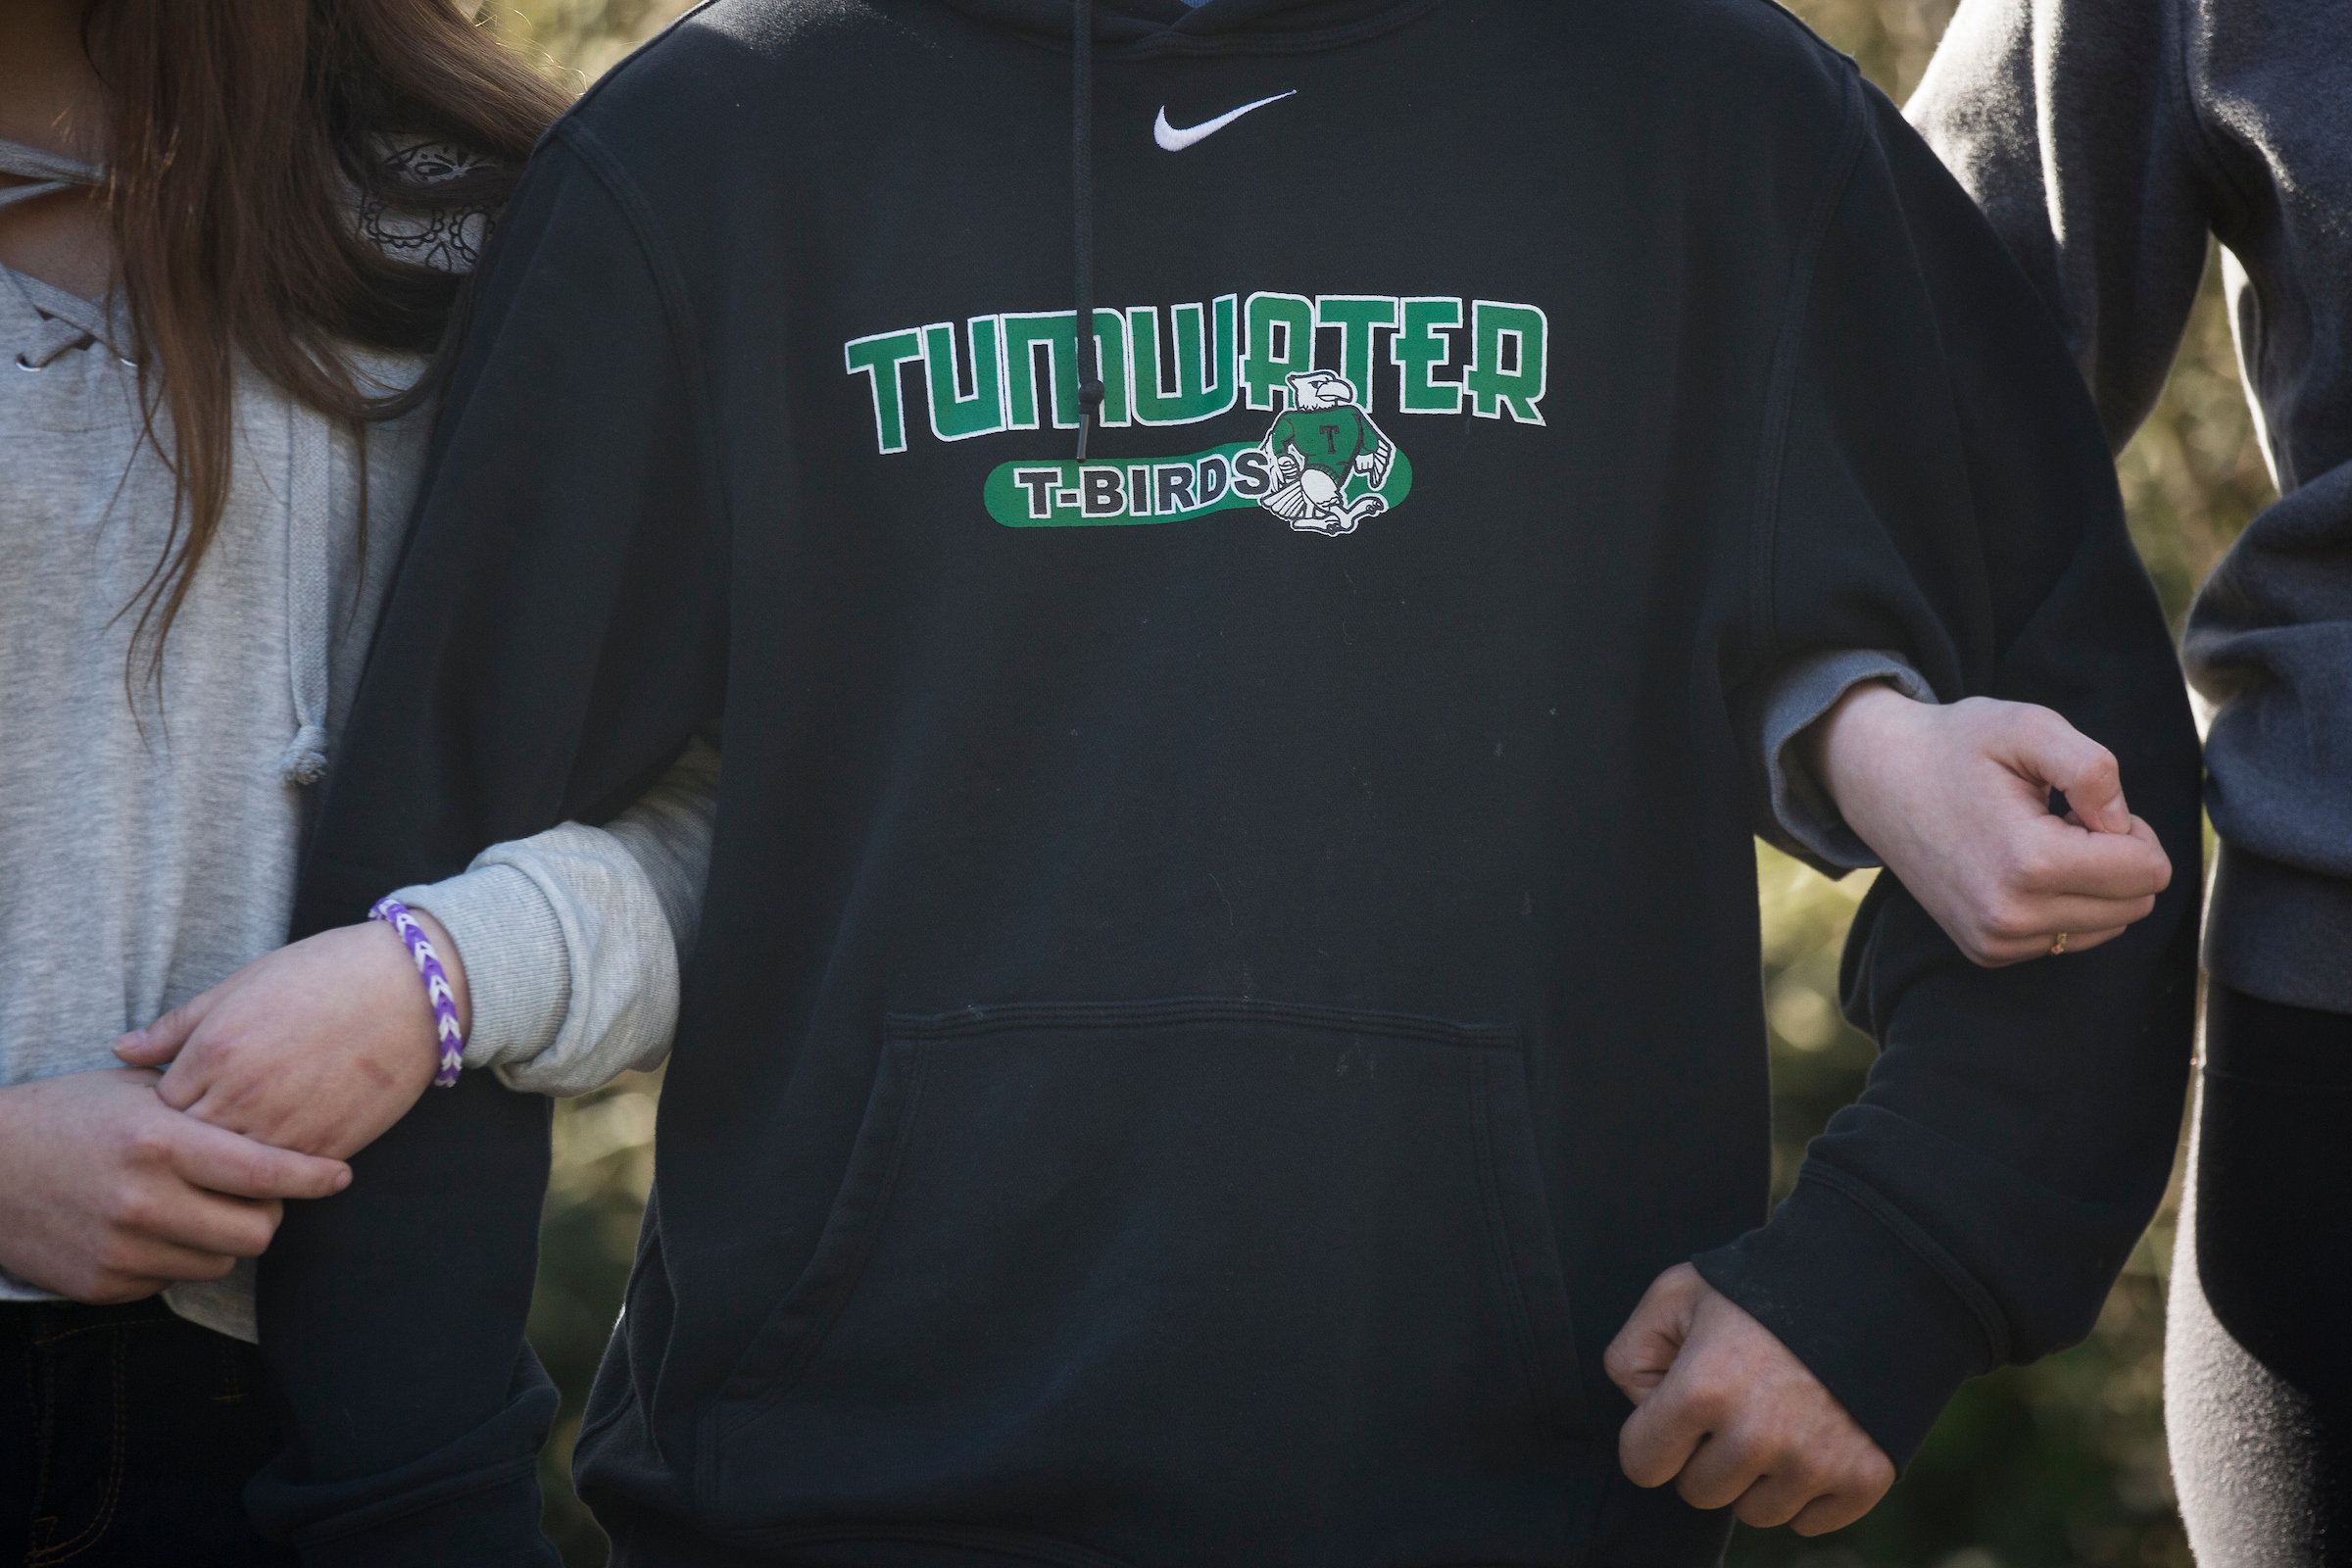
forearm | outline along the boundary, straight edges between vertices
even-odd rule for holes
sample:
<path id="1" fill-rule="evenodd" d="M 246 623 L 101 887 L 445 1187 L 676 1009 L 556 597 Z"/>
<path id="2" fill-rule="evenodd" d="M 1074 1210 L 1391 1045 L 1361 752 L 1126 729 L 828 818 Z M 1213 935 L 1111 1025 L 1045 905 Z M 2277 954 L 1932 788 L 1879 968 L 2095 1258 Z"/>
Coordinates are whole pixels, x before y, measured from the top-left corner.
<path id="1" fill-rule="evenodd" d="M 1881 856 L 1846 821 L 1829 785 L 1816 743 L 1823 718 L 1858 686 L 1878 681 L 1917 701 L 1932 703 L 1936 699 L 1926 681 L 1896 653 L 1869 650 L 1833 650 L 1792 659 L 1772 676 L 1757 707 L 1766 798 L 1758 817 L 1758 834 L 1770 844 L 1833 876 L 1881 863 Z"/>
<path id="2" fill-rule="evenodd" d="M 2162 1191 L 2177 1127 L 2194 978 L 2195 878 L 2169 878 L 2158 837 L 2178 864 L 2196 864 L 2195 752 L 2165 652 L 2151 635 L 2137 651 L 2022 649 L 1995 685 L 2015 697 L 2067 703 L 2083 725 L 2115 738 L 2137 804 L 2156 825 L 2126 818 L 2129 834 L 2097 834 L 2049 814 L 2046 777 L 2014 772 L 1966 742 L 1971 724 L 2054 729 L 2113 773 L 2117 762 L 2046 706 L 1976 699 L 1937 709 L 1872 686 L 1850 692 L 1806 740 L 1815 765 L 1850 817 L 1901 876 L 1883 876 L 1857 916 L 1843 976 L 1847 1013 L 1886 1047 L 1861 1103 L 1839 1113 L 1811 1150 L 1796 1192 L 1762 1230 L 1695 1261 L 1712 1284 L 1753 1313 L 1812 1368 L 1891 1455 L 1906 1459 L 1948 1394 L 1966 1377 L 2046 1353 L 2082 1336 Z M 2009 968 L 1979 967 L 2050 951 L 2029 906 L 1992 904 L 2020 927 L 1995 933 L 2019 951 L 1959 954 L 1918 895 L 1948 895 L 1976 863 L 1994 867 L 2042 855 L 2052 842 L 2083 863 L 2142 878 L 2146 898 L 2087 903 L 2108 922 L 2137 920 L 2096 952 Z M 2006 817 L 1983 808 L 2007 791 Z"/>
<path id="3" fill-rule="evenodd" d="M 1977 699 L 2044 709 L 2116 751 L 2135 808 L 2179 865 L 2195 864 L 2198 770 L 2194 736 L 2161 612 L 2131 547 L 2104 441 L 2046 317 L 1979 215 L 1878 99 L 1865 100 L 1877 133 L 1816 262 L 1780 470 L 1784 506 L 1758 543 L 1770 564 L 1773 635 L 1795 647 L 1895 647 L 1949 706 L 1902 705 L 1939 722 Z M 2186 1070 L 2195 890 L 2178 877 L 2148 918 L 2095 953 L 2001 968 L 1977 967 L 1935 923 L 1897 877 L 1881 875 L 1857 915 L 1844 961 L 1846 1013 L 1883 1045 L 1866 1093 L 1813 1145 L 1794 1196 L 1760 1229 L 1693 1262 L 1803 1360 L 1892 1458 L 1906 1460 L 1965 1376 L 2062 1347 L 2085 1332 L 2165 1184 Z M 1839 239 L 1898 224 L 1909 234 L 1897 260 Z M 2028 803 L 2035 820 L 2054 822 L 2044 789 Z"/>
<path id="4" fill-rule="evenodd" d="M 484 852 L 466 872 L 435 885 L 400 890 L 404 903 L 439 915 L 478 1001 L 466 1056 L 469 1069 L 495 1068 L 508 1087 L 560 1095 L 585 1093 L 625 1070 L 650 1068 L 665 1054 L 676 1021 L 679 968 L 695 938 L 709 859 L 719 765 L 717 747 L 699 736 L 646 795 L 602 829 L 574 822 Z"/>
<path id="5" fill-rule="evenodd" d="M 475 294 L 475 328 L 452 376 L 408 550 L 313 833 L 297 913 L 298 930 L 348 922 L 390 889 L 454 875 L 489 845 L 523 839 L 627 800 L 723 698 L 727 619 L 720 511 L 702 494 L 695 422 L 700 396 L 664 327 L 597 338 L 576 330 L 583 312 L 666 322 L 664 286 L 611 187 L 559 127 L 540 148 L 506 210 Z M 317 1204 L 292 1219 L 261 1269 L 264 1349 L 290 1413 L 290 1454 L 249 1494 L 257 1512 L 282 1528 L 330 1531 L 348 1562 L 553 1563 L 538 1535 L 532 1453 L 556 1405 L 523 1342 L 548 1157 L 549 1102 L 466 1072 L 364 1152 L 348 1205 Z M 599 424 L 591 441 L 550 387 L 627 386 L 641 416 Z M 474 974 L 476 1012 L 487 1011 L 486 973 Z"/>
<path id="6" fill-rule="evenodd" d="M 2152 917 L 2104 950 L 2064 963 L 1944 973 L 1910 988 L 1870 1089 L 1812 1144 L 1795 1192 L 1764 1228 L 1695 1260 L 1702 1274 L 1790 1346 L 1898 1463 L 1908 1461 L 1951 1393 L 1967 1378 L 2044 1355 L 2082 1339 L 2161 1197 L 2169 1171 L 2186 1073 L 2195 974 L 2193 892 L 2181 889 Z M 1866 906 L 1864 945 L 1915 950 L 1939 939 L 1917 906 L 1891 886 Z M 2007 993 L 1990 1020 L 1984 990 Z"/>
<path id="7" fill-rule="evenodd" d="M 1845 692 L 1792 746 L 1853 835 L 1875 853 L 1974 962 L 1996 966 L 2101 946 L 2152 911 L 2154 896 L 2170 884 L 2173 869 L 2151 828 L 2129 811 L 2115 756 L 2043 706 L 1972 697 L 1946 707 L 1915 702 L 1884 683 L 1867 683 Z M 2063 819 L 2050 811 L 2050 791 L 2062 791 L 2068 808 Z"/>
<path id="8" fill-rule="evenodd" d="M 2125 832 L 2098 833 L 2050 815 L 2045 800 L 2054 771 L 2093 809 L 2092 776 L 2112 789 L 2117 760 L 2045 707 L 1972 699 L 1945 709 L 1915 704 L 1884 686 L 1852 690 L 1799 742 L 1815 771 L 1891 868 L 1859 911 L 1844 974 L 1848 1013 L 1887 1047 L 1861 1103 L 1840 1113 L 1811 1151 L 1796 1192 L 1765 1229 L 1697 1262 L 1709 1279 L 1789 1344 L 1891 1453 L 1903 1458 L 1958 1382 L 2011 1361 L 2031 1359 L 2079 1338 L 2153 1206 L 2169 1170 L 2193 980 L 2194 878 L 2175 888 L 2152 830 L 2111 800 Z M 2195 863 L 2194 757 L 2154 656 L 2102 725 L 2128 738 L 2123 749 L 2175 856 Z M 1999 881 L 2004 868 L 2040 861 L 2136 878 L 2130 903 L 2066 894 L 2037 901 Z M 2043 920 L 2079 916 L 2118 930 L 2073 929 L 2107 946 L 2052 963 L 1995 970 L 1954 962 L 1946 933 L 1981 966 L 2051 952 Z M 2080 770 L 2017 770 L 1988 754 L 1980 733 L 2039 735 L 2060 753 L 2071 747 Z M 1855 1322 L 1908 1326 L 1901 1337 L 1850 1333 Z M 2019 695 L 2063 696 L 2027 678 Z"/>

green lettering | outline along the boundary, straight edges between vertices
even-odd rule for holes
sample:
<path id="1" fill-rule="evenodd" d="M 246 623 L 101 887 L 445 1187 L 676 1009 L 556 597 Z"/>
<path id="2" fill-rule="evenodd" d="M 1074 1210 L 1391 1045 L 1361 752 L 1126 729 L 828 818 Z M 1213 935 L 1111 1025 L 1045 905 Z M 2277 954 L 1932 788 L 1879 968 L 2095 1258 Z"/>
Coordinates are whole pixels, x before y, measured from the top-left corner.
<path id="1" fill-rule="evenodd" d="M 1537 406 L 1545 395 L 1547 318 L 1539 307 L 1473 300 L 1473 359 L 1464 375 L 1464 387 L 1470 395 L 1473 413 L 1480 417 L 1500 418 L 1505 408 L 1517 422 L 1540 425 L 1544 422 Z"/>
<path id="2" fill-rule="evenodd" d="M 934 323 L 923 328 L 923 355 L 926 365 L 931 425 L 936 435 L 945 442 L 1004 430 L 1004 379 L 999 317 L 987 316 L 970 318 L 967 331 L 974 391 L 969 396 L 959 395 L 953 323 Z"/>
<path id="3" fill-rule="evenodd" d="M 865 373 L 870 376 L 878 449 L 883 455 L 906 450 L 906 442 L 898 367 L 922 357 L 921 335 L 912 328 L 853 339 L 845 344 L 845 359 L 849 374 Z"/>
<path id="4" fill-rule="evenodd" d="M 1072 310 L 1063 312 L 1007 314 L 1002 317 L 1004 345 L 1007 429 L 1038 429 L 1041 416 L 1036 360 L 1037 345 L 1048 345 L 1048 384 L 1055 428 L 1074 429 L 1078 421 L 1076 347 Z M 1122 317 L 1114 310 L 1096 311 L 1098 364 L 1106 394 L 1098 419 L 1102 426 L 1124 426 L 1130 422 L 1126 342 Z"/>
<path id="5" fill-rule="evenodd" d="M 1287 375 L 1313 368 L 1315 319 L 1313 303 L 1300 295 L 1261 292 L 1250 295 L 1246 306 L 1247 347 L 1243 375 L 1248 408 L 1254 410 L 1275 410 L 1287 406 Z"/>
<path id="6" fill-rule="evenodd" d="M 1317 305 L 1320 325 L 1340 328 L 1343 335 L 1341 372 L 1355 389 L 1357 403 L 1368 411 L 1375 405 L 1372 381 L 1374 331 L 1379 328 L 1396 326 L 1398 316 L 1398 300 L 1392 296 L 1320 296 Z"/>
<path id="7" fill-rule="evenodd" d="M 1036 348 L 1041 344 L 1049 346 L 1048 394 L 1052 401 L 1054 425 L 1073 429 L 1077 421 L 1074 312 L 1054 313 L 1008 313 L 1001 317 L 1006 372 L 1005 428 L 1010 429 L 1037 429 L 1041 423 L 1037 382 Z"/>
<path id="8" fill-rule="evenodd" d="M 1237 295 L 1226 295 L 1214 300 L 1213 353 L 1204 341 L 1203 307 L 1198 304 L 1173 306 L 1171 313 L 1175 343 L 1172 392 L 1163 387 L 1159 359 L 1158 315 L 1156 307 L 1133 307 L 1127 314 L 1135 416 L 1143 424 L 1159 425 L 1197 422 L 1227 413 L 1238 400 Z"/>
<path id="9" fill-rule="evenodd" d="M 1400 372 L 1399 411 L 1414 414 L 1459 414 L 1463 394 L 1460 384 L 1435 381 L 1430 371 L 1451 358 L 1451 342 L 1437 329 L 1458 327 L 1462 324 L 1462 303 L 1459 298 L 1440 297 L 1401 298 L 1400 327 L 1392 339 L 1390 357 Z"/>

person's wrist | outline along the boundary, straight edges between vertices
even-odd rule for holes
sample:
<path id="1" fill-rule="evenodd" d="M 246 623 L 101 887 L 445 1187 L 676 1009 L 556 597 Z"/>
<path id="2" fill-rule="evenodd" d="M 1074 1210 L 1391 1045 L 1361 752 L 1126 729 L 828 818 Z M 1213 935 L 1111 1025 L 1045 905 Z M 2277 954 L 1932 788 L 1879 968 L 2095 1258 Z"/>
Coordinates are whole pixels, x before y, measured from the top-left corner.
<path id="1" fill-rule="evenodd" d="M 449 984 L 462 1030 L 470 1035 L 472 1024 L 469 986 L 462 954 L 450 932 L 427 909 L 412 906 L 410 911 L 422 928 L 433 947 Z"/>
<path id="2" fill-rule="evenodd" d="M 367 924 L 387 976 L 400 975 L 399 986 L 405 992 L 414 992 L 428 1034 L 433 1031 L 433 1015 L 425 984 L 403 938 L 388 921 L 370 919 Z M 432 946 L 449 986 L 462 1032 L 471 1032 L 470 992 L 462 957 L 446 928 L 426 910 L 411 906 L 409 911 Z"/>
<path id="3" fill-rule="evenodd" d="M 53 1157 L 66 1155 L 67 1151 L 45 1148 L 49 1129 L 63 1125 L 54 1108 L 38 1105 L 43 1084 L 54 1080 L 37 1080 L 0 1087 L 0 1267 L 29 1282 L 47 1261 L 37 1241 L 51 1195 L 41 1189 L 40 1180 Z"/>
<path id="4" fill-rule="evenodd" d="M 1895 758 L 1911 741 L 1908 731 L 1934 709 L 1907 696 L 1883 679 L 1857 683 L 1798 737 L 1801 758 L 1817 782 L 1851 824 L 1850 803 L 1855 800 L 1868 774 Z"/>
<path id="5" fill-rule="evenodd" d="M 31 1102 L 42 1080 L 0 1087 L 0 1151 L 23 1153 L 31 1150 L 33 1136 L 40 1131 L 42 1121 Z M 16 1162 L 0 1153 L 0 1168 Z M 15 1183 L 0 1183 L 0 1188 L 13 1188 Z"/>

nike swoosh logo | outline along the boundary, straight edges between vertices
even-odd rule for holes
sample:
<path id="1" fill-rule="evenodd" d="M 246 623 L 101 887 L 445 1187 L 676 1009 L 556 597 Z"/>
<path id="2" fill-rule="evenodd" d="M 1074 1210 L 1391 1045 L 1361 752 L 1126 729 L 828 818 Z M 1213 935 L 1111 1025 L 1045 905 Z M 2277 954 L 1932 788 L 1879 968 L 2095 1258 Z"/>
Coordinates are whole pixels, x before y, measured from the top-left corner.
<path id="1" fill-rule="evenodd" d="M 1296 94 L 1294 89 L 1244 105 L 1227 113 L 1190 127 L 1179 128 L 1170 125 L 1163 106 L 1159 112 L 1153 129 L 1154 140 L 1160 148 L 1172 152 L 1184 150 L 1206 138 L 1252 111 Z"/>

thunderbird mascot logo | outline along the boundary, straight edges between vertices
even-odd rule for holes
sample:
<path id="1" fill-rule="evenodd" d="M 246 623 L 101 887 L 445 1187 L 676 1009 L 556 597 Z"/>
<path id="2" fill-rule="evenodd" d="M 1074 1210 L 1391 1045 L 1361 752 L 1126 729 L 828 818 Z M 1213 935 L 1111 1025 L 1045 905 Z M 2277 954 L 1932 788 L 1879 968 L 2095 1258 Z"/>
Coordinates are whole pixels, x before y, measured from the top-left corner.
<path id="1" fill-rule="evenodd" d="M 1278 417 L 1259 445 L 1269 464 L 1273 489 L 1259 503 L 1295 529 L 1337 537 L 1352 532 L 1364 521 L 1388 509 L 1378 491 L 1386 481 L 1397 450 L 1359 405 L 1357 389 L 1342 375 L 1327 369 L 1310 369 L 1286 376 L 1290 407 Z"/>

